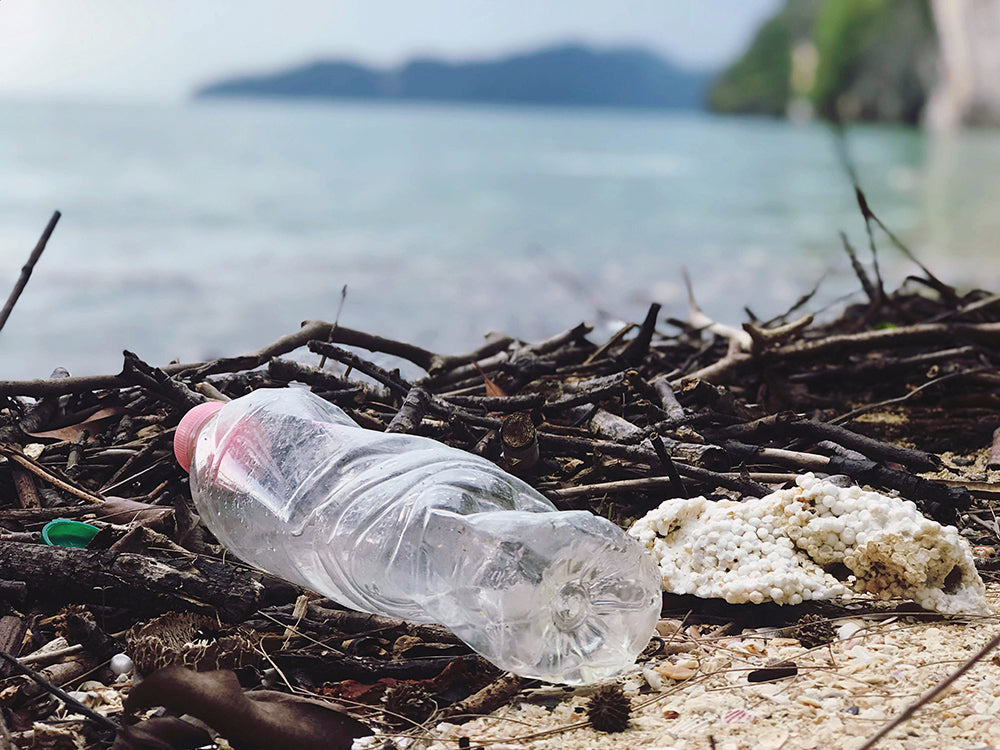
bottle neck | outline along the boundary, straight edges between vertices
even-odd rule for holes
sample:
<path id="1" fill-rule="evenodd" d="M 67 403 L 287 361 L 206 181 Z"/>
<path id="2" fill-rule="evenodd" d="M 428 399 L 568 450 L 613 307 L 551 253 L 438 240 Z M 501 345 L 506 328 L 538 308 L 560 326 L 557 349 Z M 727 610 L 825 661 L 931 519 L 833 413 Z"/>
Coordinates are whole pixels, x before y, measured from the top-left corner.
<path id="1" fill-rule="evenodd" d="M 174 437 L 174 452 L 177 460 L 184 470 L 189 472 L 195 445 L 198 435 L 209 419 L 217 413 L 226 403 L 219 401 L 208 401 L 194 407 L 186 413 L 177 426 Z"/>

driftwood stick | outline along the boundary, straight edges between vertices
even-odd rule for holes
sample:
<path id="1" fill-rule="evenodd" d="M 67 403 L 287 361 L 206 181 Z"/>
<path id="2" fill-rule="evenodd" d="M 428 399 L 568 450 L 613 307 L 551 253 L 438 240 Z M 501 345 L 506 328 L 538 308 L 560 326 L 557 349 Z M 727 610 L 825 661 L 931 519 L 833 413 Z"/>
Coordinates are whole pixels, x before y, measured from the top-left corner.
<path id="1" fill-rule="evenodd" d="M 188 409 L 205 401 L 205 398 L 177 380 L 172 378 L 165 372 L 148 364 L 132 352 L 125 350 L 123 354 L 124 360 L 124 367 L 119 377 L 124 381 L 145 387 L 149 391 L 167 402 L 184 409 Z"/>
<path id="2" fill-rule="evenodd" d="M 255 368 L 265 364 L 271 359 L 288 353 L 305 345 L 312 339 L 327 339 L 334 325 L 320 321 L 307 321 L 300 330 L 282 337 L 257 351 L 234 357 L 211 361 L 167 365 L 159 369 L 170 375 L 194 373 L 196 379 L 220 372 L 233 372 Z M 0 381 L 0 395 L 45 396 L 87 392 L 106 389 L 116 389 L 128 385 L 117 375 L 100 375 L 20 381 Z M 396 355 L 410 354 L 403 359 L 426 361 L 436 356 L 419 348 L 338 326 L 331 341 Z"/>
<path id="3" fill-rule="evenodd" d="M 832 474 L 845 474 L 859 484 L 867 484 L 885 489 L 897 490 L 906 497 L 916 502 L 927 515 L 943 524 L 954 524 L 957 520 L 957 511 L 968 508 L 972 498 L 966 490 L 931 481 L 905 471 L 895 470 L 871 460 L 859 460 L 842 456 L 827 456 L 777 449 L 765 448 L 729 440 L 722 444 L 733 455 L 745 460 L 754 458 L 795 468 Z"/>
<path id="4" fill-rule="evenodd" d="M 800 474 L 793 472 L 750 472 L 741 472 L 743 473 L 728 472 L 723 475 L 733 477 L 739 477 L 763 484 L 793 484 Z M 769 488 L 765 491 L 770 492 Z"/>
<path id="5" fill-rule="evenodd" d="M 608 384 L 588 391 L 572 392 L 545 403 L 542 408 L 547 415 L 556 415 L 570 408 L 582 405 L 591 405 L 606 398 L 620 394 L 622 390 L 622 384 Z"/>
<path id="6" fill-rule="evenodd" d="M 14 658 L 18 657 L 28 625 L 23 618 L 12 615 L 0 616 L 0 651 Z M 0 666 L 0 678 L 4 678 L 10 675 L 12 669 L 5 664 Z"/>
<path id="7" fill-rule="evenodd" d="M 986 308 L 1000 303 L 1000 294 L 991 294 L 983 298 L 953 310 L 947 311 L 939 314 L 924 322 L 937 322 L 955 317 L 959 317 L 970 313 L 980 311 Z"/>
<path id="8" fill-rule="evenodd" d="M 319 602 L 311 602 L 308 607 L 310 617 L 328 622 L 332 626 L 347 633 L 359 634 L 401 630 L 431 642 L 440 643 L 460 643 L 459 639 L 449 630 L 439 625 L 417 623 L 401 619 L 358 612 L 352 610 L 334 609 L 324 606 L 321 599 Z"/>
<path id="9" fill-rule="evenodd" d="M 460 355 L 451 355 L 439 356 L 433 361 L 428 369 L 429 374 L 434 375 L 453 368 L 466 365 L 470 362 L 478 362 L 493 356 L 508 349 L 517 342 L 509 336 L 499 336 L 473 351 Z"/>
<path id="10" fill-rule="evenodd" d="M 652 466 L 659 466 L 659 460 L 654 451 L 644 447 L 608 440 L 596 440 L 559 435 L 540 430 L 538 435 L 542 449 L 554 451 L 566 450 L 575 455 L 590 455 L 595 452 L 639 462 Z M 702 465 L 711 472 L 729 469 L 730 462 L 723 449 L 718 446 L 678 442 L 667 438 L 662 438 L 663 443 L 672 458 L 677 459 L 686 464 L 695 463 Z M 644 440 L 646 433 L 640 433 Z M 685 475 L 683 470 L 679 470 L 681 474 Z"/>
<path id="11" fill-rule="evenodd" d="M 19 277 L 4 306 L 0 312 L 0 331 L 4 327 L 14 307 L 25 287 L 61 216 L 60 211 L 55 211 L 52 216 L 22 269 Z"/>
<path id="12" fill-rule="evenodd" d="M 771 360 L 790 360 L 832 355 L 844 351 L 855 353 L 882 348 L 891 348 L 916 345 L 953 344 L 957 341 L 969 341 L 994 346 L 1000 343 L 1000 322 L 984 323 L 925 323 L 886 329 L 871 330 L 852 334 L 834 334 L 818 340 L 794 343 L 774 349 L 762 356 Z"/>
<path id="13" fill-rule="evenodd" d="M 852 431 L 837 425 L 811 420 L 801 420 L 790 424 L 792 434 L 833 441 L 843 446 L 860 452 L 871 458 L 899 463 L 913 470 L 925 471 L 937 468 L 941 462 L 937 456 L 923 451 L 886 443 Z"/>
<path id="14" fill-rule="evenodd" d="M 66 518 L 71 519 L 81 517 L 91 513 L 96 514 L 101 510 L 102 505 L 98 503 L 85 505 L 57 507 L 51 508 L 28 508 L 6 509 L 0 510 L 0 525 L 8 524 L 25 525 L 35 524 L 39 527 L 48 521 L 58 518 Z"/>
<path id="15" fill-rule="evenodd" d="M 119 389 L 128 385 L 116 375 L 100 375 L 98 376 L 77 376 L 16 381 L 0 381 L 0 396 L 27 396 L 36 398 L 50 396 L 58 396 L 79 393 L 87 393 L 110 389 Z"/>
<path id="16" fill-rule="evenodd" d="M 390 372 L 379 366 L 362 358 L 355 354 L 325 341 L 311 340 L 307 344 L 309 350 L 340 362 L 376 380 L 398 394 L 405 397 L 412 388 L 412 384 L 405 380 L 396 372 Z"/>
<path id="17" fill-rule="evenodd" d="M 742 460 L 758 459 L 762 462 L 770 462 L 792 467 L 800 470 L 817 471 L 831 473 L 828 469 L 831 459 L 829 457 L 813 453 L 752 445 L 733 440 L 727 440 L 722 443 L 722 447 L 732 455 Z"/>
<path id="18" fill-rule="evenodd" d="M 508 396 L 486 396 L 462 395 L 446 396 L 443 400 L 461 407 L 481 409 L 487 412 L 501 413 L 505 414 L 532 410 L 543 406 L 545 399 L 542 394 L 533 393 L 529 394 Z"/>
<path id="19" fill-rule="evenodd" d="M 660 376 L 653 379 L 650 384 L 655 391 L 658 397 L 658 401 L 669 419 L 675 420 L 684 419 L 685 415 L 685 411 L 678 401 L 669 380 L 666 376 Z"/>
<path id="20" fill-rule="evenodd" d="M 425 369 L 429 368 L 438 356 L 433 353 L 418 347 L 322 321 L 306 321 L 298 331 L 280 338 L 274 342 L 254 352 L 213 362 L 184 366 L 183 369 L 195 369 L 198 377 L 219 372 L 230 372 L 256 368 L 268 362 L 271 358 L 283 355 L 305 345 L 312 340 L 357 347 L 401 357 Z"/>
<path id="21" fill-rule="evenodd" d="M 546 433 L 539 431 L 540 446 L 544 449 L 554 451 L 563 451 L 567 454 L 590 456 L 596 451 L 608 455 L 631 460 L 651 466 L 659 466 L 659 460 L 654 451 L 643 447 L 625 445 L 611 441 L 593 440 Z M 756 497 L 769 491 L 766 487 L 758 483 L 675 460 L 674 465 L 681 476 L 698 480 L 716 487 L 723 487 Z M 687 444 L 680 444 L 663 439 L 668 451 Z M 718 446 L 698 446 L 697 448 L 709 448 L 719 450 Z"/>
<path id="22" fill-rule="evenodd" d="M 414 679 L 429 679 L 438 675 L 448 666 L 458 660 L 472 660 L 467 656 L 433 656 L 389 661 L 373 657 L 359 656 L 341 652 L 327 645 L 322 654 L 304 653 L 283 650 L 269 657 L 281 671 L 291 671 L 307 675 L 318 683 L 326 682 L 331 674 L 336 675 L 338 680 L 349 679 L 373 684 L 384 677 L 399 680 Z"/>
<path id="23" fill-rule="evenodd" d="M 861 210 L 867 224 L 872 220 L 888 236 L 890 240 L 909 260 L 917 265 L 925 275 L 928 284 L 938 292 L 946 303 L 952 307 L 959 307 L 959 300 L 954 288 L 941 281 L 918 259 L 904 242 L 872 211 L 864 193 L 855 180 L 855 193 Z"/>
<path id="24" fill-rule="evenodd" d="M 934 349 L 909 356 L 899 357 L 880 356 L 867 358 L 859 362 L 848 362 L 840 366 L 832 365 L 815 370 L 794 373 L 787 378 L 792 382 L 811 382 L 821 380 L 842 380 L 846 377 L 884 380 L 900 370 L 926 368 L 941 361 L 954 362 L 964 359 L 972 363 L 981 348 L 973 345 L 967 345 L 948 349 Z"/>
<path id="25" fill-rule="evenodd" d="M 335 344 L 353 346 L 400 357 L 434 373 L 435 381 L 444 378 L 448 383 L 476 373 L 469 363 L 488 355 L 495 357 L 495 362 L 480 364 L 486 372 L 511 358 L 505 350 L 514 342 L 509 338 L 498 339 L 467 355 L 442 356 L 411 345 L 339 326 L 331 334 L 332 324 L 321 321 L 306 321 L 300 330 L 282 337 L 259 350 L 239 356 L 211 361 L 167 365 L 159 369 L 170 375 L 193 373 L 196 380 L 217 373 L 253 369 L 265 364 L 271 359 L 288 353 L 305 345 L 312 340 L 320 340 Z M 0 396 L 13 395 L 37 397 L 123 388 L 126 384 L 117 374 L 59 378 L 51 378 L 17 381 L 0 381 Z M 553 351 L 574 338 L 581 338 L 592 330 L 590 326 L 582 324 L 557 336 L 524 348 L 526 352 L 541 353 Z M 458 373 L 448 370 L 458 366 Z"/>
<path id="26" fill-rule="evenodd" d="M 453 719 L 463 716 L 478 716 L 488 714 L 510 701 L 521 689 L 526 682 L 525 678 L 510 673 L 506 673 L 498 679 L 472 695 L 445 708 L 434 716 L 435 720 Z"/>
<path id="27" fill-rule="evenodd" d="M 104 498 L 100 494 L 89 491 L 65 477 L 27 457 L 19 448 L 8 444 L 0 443 L 0 455 L 4 456 L 10 461 L 20 466 L 41 479 L 57 488 L 87 501 L 99 503 L 104 502 Z"/>
<path id="28" fill-rule="evenodd" d="M 326 389 L 335 390 L 347 389 L 360 386 L 361 384 L 316 367 L 312 367 L 295 361 L 275 357 L 269 360 L 267 367 L 269 376 L 277 380 L 288 382 L 295 381 Z"/>
<path id="29" fill-rule="evenodd" d="M 606 495 L 621 494 L 638 491 L 653 491 L 662 490 L 675 493 L 671 496 L 681 497 L 676 492 L 676 483 L 671 476 L 657 476 L 598 483 L 542 491 L 546 496 L 554 500 L 577 498 L 583 497 L 590 498 L 598 498 Z"/>
<path id="30" fill-rule="evenodd" d="M 1000 322 L 984 323 L 929 323 L 917 324 L 890 329 L 871 330 L 852 334 L 835 334 L 816 340 L 793 343 L 767 350 L 757 357 L 730 349 L 722 359 L 698 370 L 675 378 L 669 382 L 672 387 L 679 387 L 685 380 L 700 379 L 715 382 L 723 380 L 740 368 L 756 360 L 771 363 L 782 363 L 811 358 L 819 359 L 847 351 L 856 353 L 878 349 L 920 345 L 952 344 L 956 341 L 967 341 L 992 346 L 1000 345 Z"/>
<path id="31" fill-rule="evenodd" d="M 716 362 L 671 380 L 668 384 L 675 389 L 681 387 L 685 381 L 694 380 L 703 380 L 711 382 L 719 382 L 741 367 L 752 362 L 754 358 L 749 354 L 743 354 L 731 346 L 725 356 Z"/>
<path id="32" fill-rule="evenodd" d="M 659 391 L 649 382 L 635 369 L 629 369 L 624 373 L 629 389 L 640 397 L 655 405 L 659 408 L 662 397 Z"/>
<path id="33" fill-rule="evenodd" d="M 527 468 L 534 465 L 539 460 L 539 449 L 536 428 L 529 413 L 519 412 L 505 416 L 500 431 L 503 456 L 508 462 L 515 463 L 521 468 Z"/>
<path id="34" fill-rule="evenodd" d="M 562 348 L 571 342 L 582 341 L 584 337 L 593 330 L 592 326 L 582 323 L 551 337 L 525 347 L 519 351 L 526 352 L 538 355 L 548 354 Z"/>
<path id="35" fill-rule="evenodd" d="M 726 427 L 712 435 L 719 437 L 745 437 L 751 435 L 772 435 L 791 436 L 833 441 L 843 446 L 860 452 L 873 459 L 893 461 L 914 470 L 930 470 L 940 465 L 940 459 L 930 453 L 883 442 L 852 431 L 838 425 L 802 418 L 795 414 L 787 412 L 781 412 L 748 423 Z"/>
<path id="36" fill-rule="evenodd" d="M 621 356 L 622 360 L 630 364 L 637 364 L 646 358 L 655 328 L 661 305 L 657 303 L 652 303 L 636 337 L 627 345 Z"/>
<path id="37" fill-rule="evenodd" d="M 428 407 L 430 411 L 447 418 L 462 421 L 468 425 L 486 428 L 492 430 L 499 430 L 502 424 L 502 420 L 495 416 L 486 415 L 479 411 L 473 411 L 436 395 L 429 395 Z"/>
<path id="38" fill-rule="evenodd" d="M 41 507 L 40 499 L 31 474 L 25 470 L 21 469 L 12 469 L 12 477 L 17 497 L 19 508 L 37 508 Z"/>
<path id="39" fill-rule="evenodd" d="M 555 397 L 550 403 L 555 403 L 564 398 L 576 396 L 589 396 L 594 400 L 601 398 L 608 394 L 624 392 L 628 385 L 627 373 L 632 370 L 619 370 L 608 374 L 581 380 L 569 380 L 559 384 L 558 392 L 564 395 Z"/>
<path id="40" fill-rule="evenodd" d="M 715 335 L 729 340 L 731 350 L 749 350 L 753 342 L 748 333 L 742 330 L 717 322 L 705 315 L 695 300 L 693 288 L 688 272 L 685 267 L 682 272 L 688 296 L 689 306 L 688 323 L 690 327 L 700 330 L 705 330 Z"/>
<path id="41" fill-rule="evenodd" d="M 419 426 L 429 407 L 429 395 L 426 390 L 418 386 L 412 386 L 399 410 L 390 422 L 386 430 L 388 432 L 412 433 Z"/>
<path id="42" fill-rule="evenodd" d="M 588 414 L 584 423 L 593 434 L 602 438 L 617 441 L 623 441 L 640 434 L 644 431 L 627 420 L 601 408 L 589 413 L 588 407 L 578 407 Z"/>
<path id="43" fill-rule="evenodd" d="M 879 283 L 878 287 L 872 283 L 867 273 L 858 258 L 855 250 L 845 233 L 841 230 L 840 235 L 845 251 L 848 255 L 851 263 L 852 268 L 862 287 L 870 303 L 874 305 L 880 304 L 884 298 L 884 291 Z M 872 242 L 873 257 L 875 253 L 874 243 L 871 233 L 870 224 L 867 225 L 869 237 Z"/>
<path id="44" fill-rule="evenodd" d="M 677 497 L 687 498 L 688 496 L 677 468 L 668 452 L 667 451 L 662 438 L 659 434 L 654 432 L 650 436 L 650 442 L 659 460 L 661 467 L 673 482 L 673 489 Z"/>
<path id="45" fill-rule="evenodd" d="M 18 426 L 22 432 L 28 435 L 33 432 L 42 431 L 47 425 L 51 424 L 53 419 L 60 412 L 60 398 L 56 397 L 40 398 L 26 411 Z M 54 379 L 69 377 L 69 372 L 60 367 L 55 369 L 49 377 Z"/>
<path id="46" fill-rule="evenodd" d="M 787 341 L 810 325 L 814 319 L 812 315 L 807 315 L 797 320 L 783 325 L 770 328 L 763 328 L 750 323 L 744 323 L 743 328 L 750 336 L 753 342 L 751 348 L 752 353 L 757 354 L 767 349 Z"/>
<path id="47" fill-rule="evenodd" d="M 824 440 L 816 443 L 816 448 L 831 454 L 855 460 L 868 460 L 868 457 L 857 451 L 852 450 L 832 441 Z"/>
<path id="48" fill-rule="evenodd" d="M 16 542 L 6 542 L 0 546 L 0 566 L 11 579 L 27 582 L 30 595 L 44 599 L 79 603 L 85 601 L 105 605 L 119 605 L 150 613 L 159 613 L 168 608 L 213 614 L 217 611 L 225 620 L 239 620 L 256 610 L 264 588 L 250 573 L 208 558 L 193 557 L 185 561 L 185 568 L 181 570 L 141 554 L 121 553 L 109 550 L 76 549 Z"/>
<path id="49" fill-rule="evenodd" d="M 464 364 L 433 372 L 422 384 L 436 391 L 446 385 L 454 384 L 469 378 L 476 378 L 481 383 L 481 371 L 489 373 L 508 363 L 530 355 L 543 355 L 556 351 L 570 343 L 583 340 L 586 335 L 591 332 L 592 326 L 580 324 L 548 339 L 530 345 L 517 348 L 514 352 L 507 351 L 507 347 L 486 359 L 473 360 L 470 365 L 470 358 L 451 357 L 442 359 L 446 364 L 464 358 Z"/>
<path id="50" fill-rule="evenodd" d="M 1000 427 L 994 430 L 992 437 L 991 449 L 989 455 L 987 467 L 990 469 L 995 469 L 1000 468 Z"/>
<path id="51" fill-rule="evenodd" d="M 890 329 L 866 331 L 852 334 L 834 334 L 821 339 L 790 344 L 768 350 L 758 357 L 762 361 L 777 363 L 809 358 L 819 359 L 847 351 L 855 353 L 877 349 L 919 345 L 949 344 L 965 340 L 992 346 L 1000 345 L 1000 323 L 933 323 L 917 324 Z M 715 363 L 671 381 L 673 387 L 680 386 L 684 380 L 697 378 L 717 382 L 729 376 L 737 369 L 752 362 L 755 358 L 748 354 L 742 354 L 730 350 L 724 358 Z"/>

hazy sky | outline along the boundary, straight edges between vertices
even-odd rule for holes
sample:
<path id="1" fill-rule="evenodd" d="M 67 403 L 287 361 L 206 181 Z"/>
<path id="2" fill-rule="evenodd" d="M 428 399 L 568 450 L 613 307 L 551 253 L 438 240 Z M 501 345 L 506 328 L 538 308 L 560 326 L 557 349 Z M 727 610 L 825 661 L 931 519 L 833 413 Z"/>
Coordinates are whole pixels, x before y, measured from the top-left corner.
<path id="1" fill-rule="evenodd" d="M 164 99 L 181 98 L 200 83 L 229 73 L 265 70 L 314 58 L 344 56 L 386 66 L 423 52 L 455 59 L 487 56 L 557 41 L 576 40 L 601 44 L 638 43 L 694 67 L 717 66 L 740 52 L 758 25 L 782 0 L 0 0 L 0 95 Z"/>

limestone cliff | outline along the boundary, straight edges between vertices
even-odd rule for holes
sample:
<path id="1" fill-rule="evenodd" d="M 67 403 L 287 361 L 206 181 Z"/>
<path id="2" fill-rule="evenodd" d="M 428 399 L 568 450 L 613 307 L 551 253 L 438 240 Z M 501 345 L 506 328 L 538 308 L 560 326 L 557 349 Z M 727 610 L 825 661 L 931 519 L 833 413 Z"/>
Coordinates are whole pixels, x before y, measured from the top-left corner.
<path id="1" fill-rule="evenodd" d="M 940 48 L 939 83 L 932 96 L 925 112 L 925 122 L 934 129 L 948 129 L 965 124 L 979 125 L 983 124 L 1000 125 L 1000 0 L 931 0 Z"/>
<path id="2" fill-rule="evenodd" d="M 785 7 L 763 27 L 745 55 L 719 77 L 710 92 L 709 103 L 715 111 L 797 116 L 810 110 L 823 117 L 850 120 L 924 122 L 938 130 L 964 124 L 1000 124 L 1000 0 L 787 0 Z"/>

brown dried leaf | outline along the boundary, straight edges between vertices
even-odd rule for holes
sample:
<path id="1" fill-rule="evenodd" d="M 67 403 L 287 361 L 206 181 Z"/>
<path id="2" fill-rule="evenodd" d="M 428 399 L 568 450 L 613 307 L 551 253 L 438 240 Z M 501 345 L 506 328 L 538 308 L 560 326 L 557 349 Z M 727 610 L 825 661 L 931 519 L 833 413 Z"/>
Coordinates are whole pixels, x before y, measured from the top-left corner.
<path id="1" fill-rule="evenodd" d="M 349 750 L 355 738 L 371 734 L 369 728 L 329 703 L 273 691 L 244 692 L 234 672 L 226 670 L 199 673 L 180 667 L 169 667 L 157 671 L 132 688 L 124 703 L 125 715 L 134 715 L 136 711 L 159 705 L 177 713 L 186 713 L 203 721 L 227 740 L 235 750 L 268 750 L 272 748 L 299 748 L 303 750 Z"/>
<path id="2" fill-rule="evenodd" d="M 134 725 L 121 727 L 110 750 L 188 750 L 205 746 L 211 742 L 211 737 L 206 731 L 178 717 L 154 717 L 142 721 Z"/>
<path id="3" fill-rule="evenodd" d="M 507 396 L 506 392 L 487 376 L 486 374 L 477 363 L 473 362 L 472 364 L 482 377 L 484 381 L 486 393 L 487 397 L 503 397 Z"/>
<path id="4" fill-rule="evenodd" d="M 124 498 L 109 496 L 95 511 L 97 518 L 114 524 L 125 525 L 131 524 L 143 526 L 168 534 L 172 532 L 174 511 L 172 507 L 157 506 Z"/>
<path id="5" fill-rule="evenodd" d="M 80 422 L 52 430 L 25 433 L 33 437 L 40 438 L 50 438 L 72 442 L 77 440 L 86 432 L 93 435 L 101 431 L 111 419 L 123 413 L 125 409 L 121 407 L 111 407 L 98 410 Z"/>

